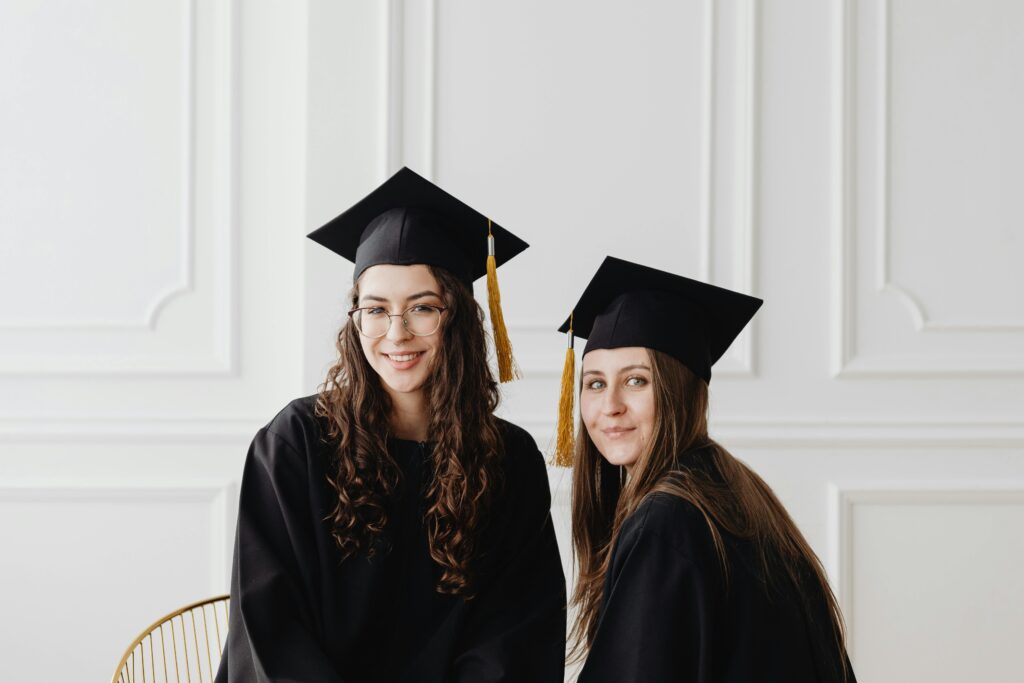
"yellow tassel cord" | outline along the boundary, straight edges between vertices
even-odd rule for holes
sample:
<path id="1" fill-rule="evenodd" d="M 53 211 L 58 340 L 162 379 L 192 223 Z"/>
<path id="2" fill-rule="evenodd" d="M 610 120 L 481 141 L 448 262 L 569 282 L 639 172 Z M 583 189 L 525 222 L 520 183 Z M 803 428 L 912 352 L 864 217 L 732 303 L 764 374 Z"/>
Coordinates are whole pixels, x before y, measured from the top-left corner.
<path id="1" fill-rule="evenodd" d="M 497 277 L 497 269 L 494 246 L 494 240 L 491 230 L 491 220 L 488 218 L 488 255 L 486 264 L 489 311 L 492 324 L 494 341 L 499 371 L 499 381 L 503 383 L 520 378 L 520 373 L 513 357 L 511 344 L 505 324 L 500 301 L 500 293 Z"/>
<path id="2" fill-rule="evenodd" d="M 568 336 L 569 340 L 562 375 L 559 408 L 555 457 L 555 466 L 568 467 L 572 465 L 575 445 L 574 440 L 574 407 L 575 385 L 575 361 L 573 344 L 574 340 L 571 315 Z"/>

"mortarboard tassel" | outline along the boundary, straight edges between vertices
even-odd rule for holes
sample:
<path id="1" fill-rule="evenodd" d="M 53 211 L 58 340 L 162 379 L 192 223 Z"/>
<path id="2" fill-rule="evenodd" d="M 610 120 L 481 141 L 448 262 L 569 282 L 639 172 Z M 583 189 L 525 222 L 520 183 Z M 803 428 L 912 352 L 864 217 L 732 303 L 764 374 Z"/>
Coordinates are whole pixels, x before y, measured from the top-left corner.
<path id="1" fill-rule="evenodd" d="M 499 381 L 503 383 L 521 377 L 513 357 L 511 344 L 504 321 L 500 300 L 500 292 L 497 279 L 497 268 L 495 256 L 494 238 L 491 232 L 491 220 L 488 218 L 488 255 L 486 264 L 488 297 L 489 308 L 499 372 Z"/>
<path id="2" fill-rule="evenodd" d="M 568 343 L 562 375 L 559 408 L 555 457 L 555 465 L 565 467 L 572 466 L 575 446 L 574 441 L 574 401 L 575 379 L 574 337 L 572 325 L 573 318 L 571 314 L 568 335 Z"/>

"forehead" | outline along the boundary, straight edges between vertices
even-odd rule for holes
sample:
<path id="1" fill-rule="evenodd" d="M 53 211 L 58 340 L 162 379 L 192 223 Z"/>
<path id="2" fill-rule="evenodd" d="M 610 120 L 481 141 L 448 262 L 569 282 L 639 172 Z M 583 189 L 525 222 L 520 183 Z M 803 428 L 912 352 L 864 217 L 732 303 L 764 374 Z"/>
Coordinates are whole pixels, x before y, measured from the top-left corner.
<path id="1" fill-rule="evenodd" d="M 597 371 L 607 373 L 613 373 L 626 366 L 637 365 L 650 365 L 650 359 L 647 349 L 643 347 L 621 347 L 612 349 L 596 349 L 585 354 L 583 358 L 583 371 Z"/>
<path id="2" fill-rule="evenodd" d="M 396 301 L 402 300 L 411 295 L 427 291 L 441 293 L 439 284 L 426 265 L 421 264 L 407 265 L 379 264 L 366 269 L 359 278 L 359 289 L 360 297 L 370 295 Z"/>

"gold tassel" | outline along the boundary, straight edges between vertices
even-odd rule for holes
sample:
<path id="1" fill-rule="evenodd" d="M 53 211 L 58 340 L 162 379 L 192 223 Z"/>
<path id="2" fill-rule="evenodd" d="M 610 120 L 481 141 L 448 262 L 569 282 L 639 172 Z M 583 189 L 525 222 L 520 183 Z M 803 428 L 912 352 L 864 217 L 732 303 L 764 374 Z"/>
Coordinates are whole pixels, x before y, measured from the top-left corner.
<path id="1" fill-rule="evenodd" d="M 570 319 L 570 328 L 568 332 L 568 346 L 566 352 L 562 375 L 559 408 L 555 457 L 555 465 L 563 467 L 572 466 L 575 446 L 574 441 L 575 356 L 574 351 L 574 338 L 571 314 Z"/>
<path id="2" fill-rule="evenodd" d="M 503 383 L 520 378 L 520 373 L 513 357 L 511 344 L 505 324 L 501 307 L 493 236 L 491 228 L 491 220 L 488 218 L 488 255 L 486 264 L 487 272 L 487 283 L 489 308 L 499 372 L 499 381 Z"/>

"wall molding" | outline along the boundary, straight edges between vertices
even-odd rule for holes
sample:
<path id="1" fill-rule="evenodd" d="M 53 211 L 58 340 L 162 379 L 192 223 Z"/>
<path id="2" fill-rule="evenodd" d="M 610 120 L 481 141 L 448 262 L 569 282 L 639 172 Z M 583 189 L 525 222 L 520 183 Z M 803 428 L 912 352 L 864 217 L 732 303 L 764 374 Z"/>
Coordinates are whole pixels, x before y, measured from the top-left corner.
<path id="1" fill-rule="evenodd" d="M 930 320 L 920 297 L 893 280 L 891 269 L 891 53 L 890 0 L 835 0 L 833 10 L 833 164 L 832 267 L 832 337 L 831 368 L 833 377 L 895 378 L 902 377 L 1024 374 L 1024 356 L 1017 354 L 1000 356 L 978 353 L 910 353 L 867 356 L 856 352 L 857 302 L 857 228 L 864 222 L 876 235 L 876 293 L 894 296 L 908 312 L 914 330 L 919 333 L 1024 332 L 1024 324 L 993 321 L 981 323 Z M 858 58 L 861 50 L 857 28 L 859 5 L 873 2 L 878 18 L 875 29 L 879 46 L 873 107 L 877 128 L 873 193 L 877 195 L 877 208 L 872 216 L 859 217 L 856 210 L 859 196 L 857 161 L 860 139 L 856 114 L 861 90 L 858 84 Z"/>
<path id="2" fill-rule="evenodd" d="M 234 522 L 237 510 L 237 483 L 231 482 L 202 480 L 171 482 L 153 482 L 143 479 L 83 483 L 78 481 L 34 478 L 4 483 L 0 488 L 0 503 L 19 503 L 74 502 L 88 504 L 106 504 L 199 503 L 209 506 L 212 525 L 210 531 L 208 578 L 211 588 L 225 587 L 230 571 L 234 532 Z"/>
<path id="3" fill-rule="evenodd" d="M 68 418 L 28 417 L 20 418 L 0 417 L 0 443 L 66 443 L 70 444 L 123 442 L 151 444 L 156 443 L 204 443 L 247 444 L 267 422 L 267 418 L 187 418 L 159 417 L 137 418 L 84 417 Z"/>
<path id="4" fill-rule="evenodd" d="M 854 507 L 858 505 L 883 504 L 913 505 L 1004 504 L 1008 503 L 1024 505 L 1024 481 L 961 481 L 939 482 L 915 481 L 911 482 L 891 482 L 881 485 L 876 483 L 832 482 L 828 483 L 829 509 L 829 543 L 826 567 L 847 626 L 847 645 L 852 657 L 855 651 L 854 626 L 856 615 L 853 608 L 854 585 L 853 578 L 854 527 L 853 522 Z"/>
<path id="5" fill-rule="evenodd" d="M 991 421 L 909 420 L 802 418 L 790 417 L 777 419 L 748 417 L 711 419 L 710 434 L 729 447 L 760 448 L 808 448 L 829 450 L 866 447 L 900 449 L 933 448 L 964 448 L 1007 449 L 1024 448 L 1024 422 L 1008 420 Z M 69 419 L 29 417 L 19 418 L 0 418 L 0 443 L 202 443 L 247 444 L 267 422 L 267 418 L 192 418 L 152 417 L 137 419 L 118 419 L 106 417 L 84 417 Z M 554 434 L 555 422 L 552 416 L 542 414 L 513 419 L 537 438 L 542 451 L 547 451 L 551 445 L 541 441 Z"/>
<path id="6" fill-rule="evenodd" d="M 913 450 L 918 449 L 1024 449 L 1024 422 L 1011 420 L 991 421 L 910 420 L 801 418 L 791 417 L 776 419 L 737 417 L 710 420 L 709 434 L 728 448 L 761 449 L 812 449 L 826 454 L 831 451 L 857 449 Z M 555 420 L 549 415 L 536 415 L 514 420 L 535 437 L 542 452 L 552 452 L 554 444 Z"/>
<path id="7" fill-rule="evenodd" d="M 389 0 L 381 4 L 385 36 L 382 41 L 383 87 L 380 108 L 387 125 L 382 128 L 380 171 L 381 181 L 407 164 L 427 179 L 435 180 L 436 127 L 437 13 L 436 0 L 417 0 L 416 4 L 402 0 Z"/>
<path id="8" fill-rule="evenodd" d="M 213 75 L 211 115 L 207 123 L 213 142 L 209 175 L 211 205 L 208 228 L 204 219 L 202 228 L 213 232 L 214 270 L 210 287 L 215 313 L 210 322 L 214 328 L 212 353 L 189 355 L 134 351 L 108 356 L 9 353 L 0 357 L 0 374 L 20 377 L 83 376 L 130 376 L 195 374 L 204 376 L 237 374 L 238 362 L 237 264 L 239 260 L 237 232 L 237 80 L 235 70 L 238 25 L 235 0 L 221 0 L 204 7 L 212 25 L 207 31 L 197 28 L 197 0 L 185 0 L 181 59 L 185 76 L 180 87 L 185 140 L 180 152 L 182 195 L 182 220 L 178 227 L 179 271 L 177 281 L 158 291 L 139 320 L 95 320 L 72 324 L 57 322 L 24 324 L 0 321 L 0 331 L 14 333 L 95 333 L 127 332 L 129 337 L 141 331 L 155 334 L 160 318 L 172 302 L 195 289 L 196 192 L 200 183 L 197 157 L 198 63 L 197 34 L 213 33 L 210 69 Z"/>
<path id="9" fill-rule="evenodd" d="M 30 323 L 6 320 L 0 320 L 0 330 L 30 331 L 35 330 L 87 331 L 102 330 L 154 330 L 160 312 L 173 298 L 192 290 L 194 269 L 195 201 L 194 195 L 196 158 L 195 105 L 197 97 L 195 24 L 196 0 L 182 0 L 183 18 L 181 29 L 180 58 L 183 78 L 180 87 L 180 110 L 183 127 L 182 145 L 179 151 L 181 200 L 180 209 L 181 219 L 177 226 L 178 261 L 177 276 L 175 281 L 158 289 L 139 317 L 96 319 L 73 323 L 56 320 Z"/>
<path id="10" fill-rule="evenodd" d="M 700 279 L 746 293 L 755 289 L 757 191 L 759 187 L 759 99 L 760 73 L 757 65 L 760 48 L 760 20 L 758 0 L 737 0 L 735 21 L 727 32 L 720 28 L 718 2 L 708 0 L 705 5 L 704 63 L 703 78 L 704 104 L 702 127 L 702 165 L 701 180 L 703 203 L 701 211 Z M 733 281 L 726 283 L 719 282 L 714 273 L 714 237 L 722 229 L 716 219 L 716 201 L 719 189 L 715 172 L 719 158 L 714 149 L 719 127 L 716 84 L 723 83 L 716 57 L 717 46 L 725 36 L 731 36 L 738 73 L 734 81 L 725 81 L 732 85 L 736 100 L 732 115 L 736 127 L 728 132 L 737 142 L 732 164 L 734 168 L 728 201 L 733 207 L 737 219 L 727 228 L 733 235 L 732 263 Z M 757 375 L 754 354 L 757 324 L 756 318 L 716 365 L 715 371 L 718 376 L 753 377 Z"/>
<path id="11" fill-rule="evenodd" d="M 732 268 L 734 275 L 730 283 L 715 283 L 748 293 L 755 287 L 755 234 L 759 136 L 758 101 L 759 0 L 735 0 L 736 16 L 726 29 L 721 29 L 716 1 L 704 0 L 701 137 L 701 203 L 698 222 L 700 239 L 699 278 L 714 282 L 714 245 L 716 233 L 729 229 L 733 235 Z M 404 0 L 390 0 L 382 5 L 384 33 L 381 111 L 388 123 L 383 132 L 379 165 L 382 179 L 407 164 L 431 180 L 436 180 L 437 10 L 436 0 L 428 0 L 414 5 Z M 738 142 L 732 164 L 734 171 L 728 200 L 737 218 L 728 225 L 718 226 L 715 208 L 719 184 L 714 180 L 719 158 L 715 152 L 716 130 L 734 128 L 730 133 Z M 756 373 L 754 350 L 757 324 L 756 319 L 715 367 L 719 376 L 755 377 Z M 716 85 L 725 82 L 733 89 L 736 104 L 729 123 L 717 125 Z M 737 77 L 723 80 L 715 53 L 726 35 L 734 45 Z M 510 333 L 530 334 L 558 326 L 536 320 L 509 321 Z M 537 370 L 526 363 L 523 371 L 537 377 Z"/>
<path id="12" fill-rule="evenodd" d="M 982 323 L 952 322 L 939 322 L 930 319 L 920 297 L 914 294 L 907 286 L 896 283 L 892 277 L 891 254 L 892 223 L 891 218 L 891 177 L 892 173 L 891 154 L 891 141 L 892 117 L 891 107 L 892 59 L 891 0 L 875 0 L 878 5 L 880 47 L 879 82 L 877 90 L 878 103 L 877 110 L 879 129 L 879 146 L 881 150 L 876 178 L 880 209 L 876 218 L 879 244 L 878 264 L 878 291 L 892 293 L 900 299 L 908 309 L 915 328 L 918 332 L 945 331 L 989 332 L 994 331 L 1024 331 L 1024 323 L 1004 323 L 996 321 Z"/>

